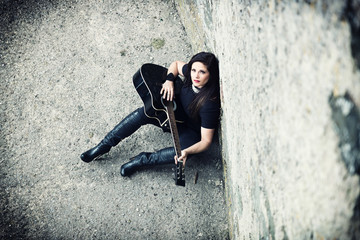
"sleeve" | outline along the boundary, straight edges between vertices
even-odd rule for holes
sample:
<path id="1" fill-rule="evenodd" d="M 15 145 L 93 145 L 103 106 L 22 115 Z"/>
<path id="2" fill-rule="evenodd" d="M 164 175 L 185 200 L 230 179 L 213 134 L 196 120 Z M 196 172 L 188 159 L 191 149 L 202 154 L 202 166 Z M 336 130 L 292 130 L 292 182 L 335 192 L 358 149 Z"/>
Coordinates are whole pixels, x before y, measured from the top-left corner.
<path id="1" fill-rule="evenodd" d="M 218 126 L 220 118 L 220 105 L 218 102 L 212 101 L 208 101 L 201 109 L 199 113 L 200 115 L 201 123 L 201 127 L 203 127 L 209 129 L 214 129 Z"/>

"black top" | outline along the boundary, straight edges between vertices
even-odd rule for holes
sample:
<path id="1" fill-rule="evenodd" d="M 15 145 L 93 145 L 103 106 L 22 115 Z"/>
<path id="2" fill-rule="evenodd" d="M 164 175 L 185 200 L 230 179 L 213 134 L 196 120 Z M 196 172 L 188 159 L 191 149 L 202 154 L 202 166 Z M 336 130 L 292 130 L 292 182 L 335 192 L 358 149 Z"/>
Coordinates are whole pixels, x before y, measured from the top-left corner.
<path id="1" fill-rule="evenodd" d="M 218 126 L 220 114 L 220 103 L 217 98 L 215 101 L 211 100 L 206 101 L 204 105 L 201 108 L 198 115 L 198 119 L 193 119 L 190 114 L 189 107 L 191 103 L 194 99 L 196 95 L 191 86 L 183 86 L 179 96 L 177 96 L 177 103 L 182 106 L 178 106 L 177 116 L 181 115 L 180 118 L 185 121 L 187 126 L 193 129 L 198 132 L 200 132 L 200 128 L 203 127 L 209 129 L 214 129 Z M 188 66 L 189 65 L 185 64 L 182 70 L 185 75 Z"/>

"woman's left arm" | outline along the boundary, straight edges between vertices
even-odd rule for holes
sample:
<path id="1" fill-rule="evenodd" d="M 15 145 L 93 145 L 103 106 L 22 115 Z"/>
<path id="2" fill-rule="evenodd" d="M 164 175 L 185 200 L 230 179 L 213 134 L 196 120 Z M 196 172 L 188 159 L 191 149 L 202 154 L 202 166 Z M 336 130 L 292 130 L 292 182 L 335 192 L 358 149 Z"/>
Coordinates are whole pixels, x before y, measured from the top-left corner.
<path id="1" fill-rule="evenodd" d="M 202 152 L 208 149 L 210 146 L 212 142 L 212 139 L 214 135 L 215 129 L 209 129 L 201 127 L 201 140 L 193 145 L 181 151 L 182 156 L 178 159 L 181 160 L 182 160 L 184 165 L 185 165 L 185 163 L 189 154 L 194 154 Z M 175 155 L 175 162 L 177 162 L 177 158 Z"/>

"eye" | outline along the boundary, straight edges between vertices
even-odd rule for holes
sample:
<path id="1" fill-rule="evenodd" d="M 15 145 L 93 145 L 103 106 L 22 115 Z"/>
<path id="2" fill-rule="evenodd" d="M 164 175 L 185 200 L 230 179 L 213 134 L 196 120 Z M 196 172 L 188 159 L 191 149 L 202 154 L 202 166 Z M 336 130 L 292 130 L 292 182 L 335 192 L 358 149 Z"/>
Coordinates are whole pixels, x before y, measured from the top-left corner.
<path id="1" fill-rule="evenodd" d="M 201 70 L 200 73 L 205 74 L 205 71 Z"/>
<path id="2" fill-rule="evenodd" d="M 191 69 L 192 72 L 196 72 L 196 70 L 195 69 Z"/>

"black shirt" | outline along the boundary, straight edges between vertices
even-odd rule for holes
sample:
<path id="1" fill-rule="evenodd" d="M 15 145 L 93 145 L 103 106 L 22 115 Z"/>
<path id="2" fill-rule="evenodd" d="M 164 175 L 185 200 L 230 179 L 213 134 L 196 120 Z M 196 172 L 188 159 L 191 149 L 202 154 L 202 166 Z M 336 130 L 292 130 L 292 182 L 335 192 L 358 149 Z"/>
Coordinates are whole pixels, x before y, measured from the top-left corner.
<path id="1" fill-rule="evenodd" d="M 177 115 L 184 115 L 179 117 L 185 121 L 187 126 L 193 129 L 198 132 L 200 132 L 201 127 L 209 129 L 214 129 L 218 126 L 220 114 L 220 104 L 218 100 L 207 100 L 204 105 L 200 108 L 199 113 L 197 119 L 192 118 L 190 112 L 189 107 L 196 95 L 194 91 L 191 86 L 183 86 L 179 96 L 177 96 L 177 103 L 182 105 L 178 106 Z M 182 70 L 185 75 L 187 71 L 188 65 L 185 64 Z"/>

